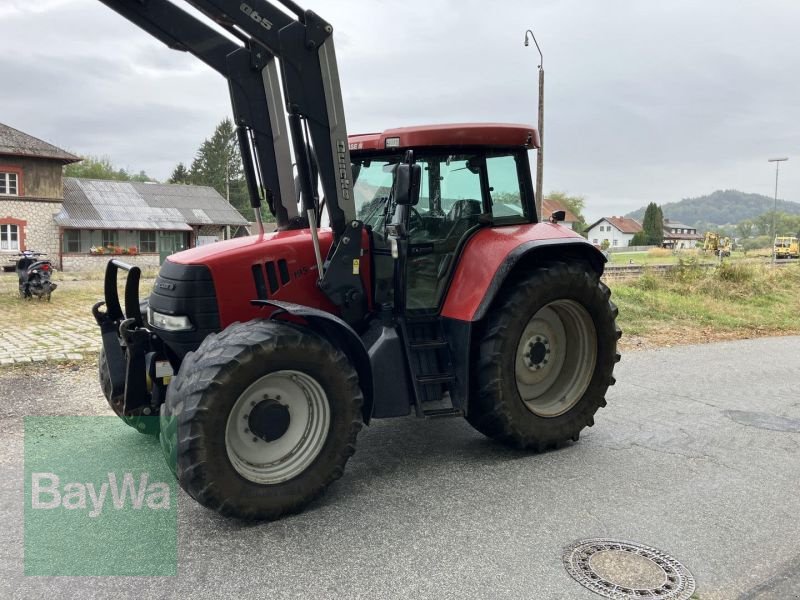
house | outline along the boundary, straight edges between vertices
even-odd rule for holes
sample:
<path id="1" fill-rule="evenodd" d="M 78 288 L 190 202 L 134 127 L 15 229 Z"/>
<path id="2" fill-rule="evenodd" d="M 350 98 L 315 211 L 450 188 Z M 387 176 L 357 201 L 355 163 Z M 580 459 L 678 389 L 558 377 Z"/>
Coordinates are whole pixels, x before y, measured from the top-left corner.
<path id="1" fill-rule="evenodd" d="M 110 254 L 125 254 L 125 261 L 144 267 L 157 267 L 170 253 L 229 237 L 230 227 L 246 226 L 248 222 L 211 187 L 69 178 L 62 177 L 63 166 L 82 159 L 43 141 L 0 123 L 0 261 L 5 265 L 23 249 L 45 252 L 63 270 L 95 270 L 104 268 Z"/>
<path id="2" fill-rule="evenodd" d="M 562 210 L 565 212 L 565 219 L 561 224 L 571 229 L 575 229 L 575 226 L 580 220 L 565 206 L 557 200 L 546 198 L 544 198 L 542 202 L 541 212 L 543 220 L 548 220 L 552 214 L 557 211 Z"/>
<path id="3" fill-rule="evenodd" d="M 48 143 L 0 123 L 0 263 L 4 266 L 11 265 L 8 259 L 15 257 L 21 250 L 30 249 L 46 253 L 52 258 L 57 256 L 59 248 L 59 229 L 53 218 L 60 211 L 63 198 L 62 173 L 64 165 L 80 161 L 80 158 Z"/>
<path id="4" fill-rule="evenodd" d="M 591 243 L 602 246 L 606 245 L 611 248 L 628 246 L 633 238 L 635 233 L 642 231 L 642 225 L 637 221 L 631 218 L 613 216 L 602 218 L 591 225 L 587 229 L 587 238 Z"/>
<path id="5" fill-rule="evenodd" d="M 678 222 L 674 222 L 664 218 L 663 225 L 663 245 L 665 248 L 678 249 L 684 249 L 695 248 L 697 243 L 704 238 L 697 234 L 696 228 L 688 226 Z"/>
<path id="6" fill-rule="evenodd" d="M 139 266 L 155 268 L 170 254 L 184 249 L 218 241 L 230 237 L 229 227 L 247 226 L 248 221 L 211 187 L 84 179 L 66 177 L 63 184 L 64 196 L 61 211 L 53 218 L 62 231 L 61 262 L 63 270 L 93 270 L 104 266 L 110 254 L 121 253 L 130 255 L 125 260 Z"/>

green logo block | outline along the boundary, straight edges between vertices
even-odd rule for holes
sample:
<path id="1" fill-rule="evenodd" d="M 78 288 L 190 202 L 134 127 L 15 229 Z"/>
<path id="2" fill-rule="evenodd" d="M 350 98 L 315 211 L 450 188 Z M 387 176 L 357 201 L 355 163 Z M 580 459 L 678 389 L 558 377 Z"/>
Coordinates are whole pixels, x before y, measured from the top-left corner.
<path id="1" fill-rule="evenodd" d="M 24 567 L 26 576 L 173 576 L 177 569 L 177 487 L 175 479 L 164 459 L 157 439 L 138 433 L 115 417 L 25 417 L 24 422 L 25 479 L 24 492 Z"/>

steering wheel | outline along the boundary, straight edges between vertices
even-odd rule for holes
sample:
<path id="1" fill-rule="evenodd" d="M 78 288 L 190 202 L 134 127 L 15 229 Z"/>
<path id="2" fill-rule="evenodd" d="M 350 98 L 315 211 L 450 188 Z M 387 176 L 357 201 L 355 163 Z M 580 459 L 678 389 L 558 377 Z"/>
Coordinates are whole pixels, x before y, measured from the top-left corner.
<path id="1" fill-rule="evenodd" d="M 410 206 L 409 209 L 408 227 L 408 231 L 410 232 L 419 227 L 424 227 L 424 221 L 421 216 L 415 208 Z"/>

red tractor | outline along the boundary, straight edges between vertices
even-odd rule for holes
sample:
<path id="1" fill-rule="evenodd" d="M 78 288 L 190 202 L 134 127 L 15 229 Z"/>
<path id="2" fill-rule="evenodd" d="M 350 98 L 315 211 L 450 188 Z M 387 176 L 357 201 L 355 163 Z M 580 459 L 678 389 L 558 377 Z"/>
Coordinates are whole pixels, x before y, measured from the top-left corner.
<path id="1" fill-rule="evenodd" d="M 92 309 L 103 334 L 100 380 L 109 404 L 123 420 L 145 433 L 156 433 L 182 487 L 199 502 L 225 515 L 269 520 L 300 509 L 342 474 L 363 424 L 384 417 L 463 415 L 479 432 L 515 447 L 543 451 L 577 439 L 604 401 L 618 359 L 616 310 L 601 279 L 605 258 L 580 235 L 558 224 L 563 213 L 538 221 L 527 153 L 539 145 L 537 130 L 527 125 L 463 124 L 403 128 L 347 137 L 330 24 L 286 0 L 281 10 L 262 0 L 192 0 L 191 4 L 218 24 L 211 27 L 166 0 L 102 0 L 106 4 L 171 47 L 193 53 L 228 79 L 250 197 L 260 228 L 259 234 L 173 254 L 163 265 L 147 301 L 139 301 L 139 269 L 112 259 L 106 273 L 105 300 Z M 266 235 L 260 222 L 262 199 L 275 217 L 278 231 Z M 117 270 L 127 270 L 123 309 L 117 293 Z"/>

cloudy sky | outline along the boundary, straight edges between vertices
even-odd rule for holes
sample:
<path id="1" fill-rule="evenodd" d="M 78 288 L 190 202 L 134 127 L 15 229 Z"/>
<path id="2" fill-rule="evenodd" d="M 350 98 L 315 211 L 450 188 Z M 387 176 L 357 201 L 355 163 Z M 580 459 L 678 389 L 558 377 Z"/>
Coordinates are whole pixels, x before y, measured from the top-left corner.
<path id="1" fill-rule="evenodd" d="M 775 167 L 766 158 L 788 156 L 780 177 L 780 197 L 800 202 L 800 3 L 795 0 L 738 1 L 734 0 L 603 0 L 458 0 L 301 0 L 333 24 L 350 133 L 374 131 L 390 127 L 435 122 L 484 121 L 536 122 L 536 49 L 522 46 L 524 30 L 533 27 L 546 57 L 546 139 L 545 190 L 561 190 L 586 196 L 588 218 L 624 213 L 651 201 L 663 203 L 727 188 L 773 195 Z M 108 156 L 116 165 L 166 180 L 177 161 L 190 162 L 197 147 L 230 112 L 226 85 L 220 77 L 190 56 L 166 48 L 95 0 L 0 0 L 0 121 L 77 153 Z"/>

